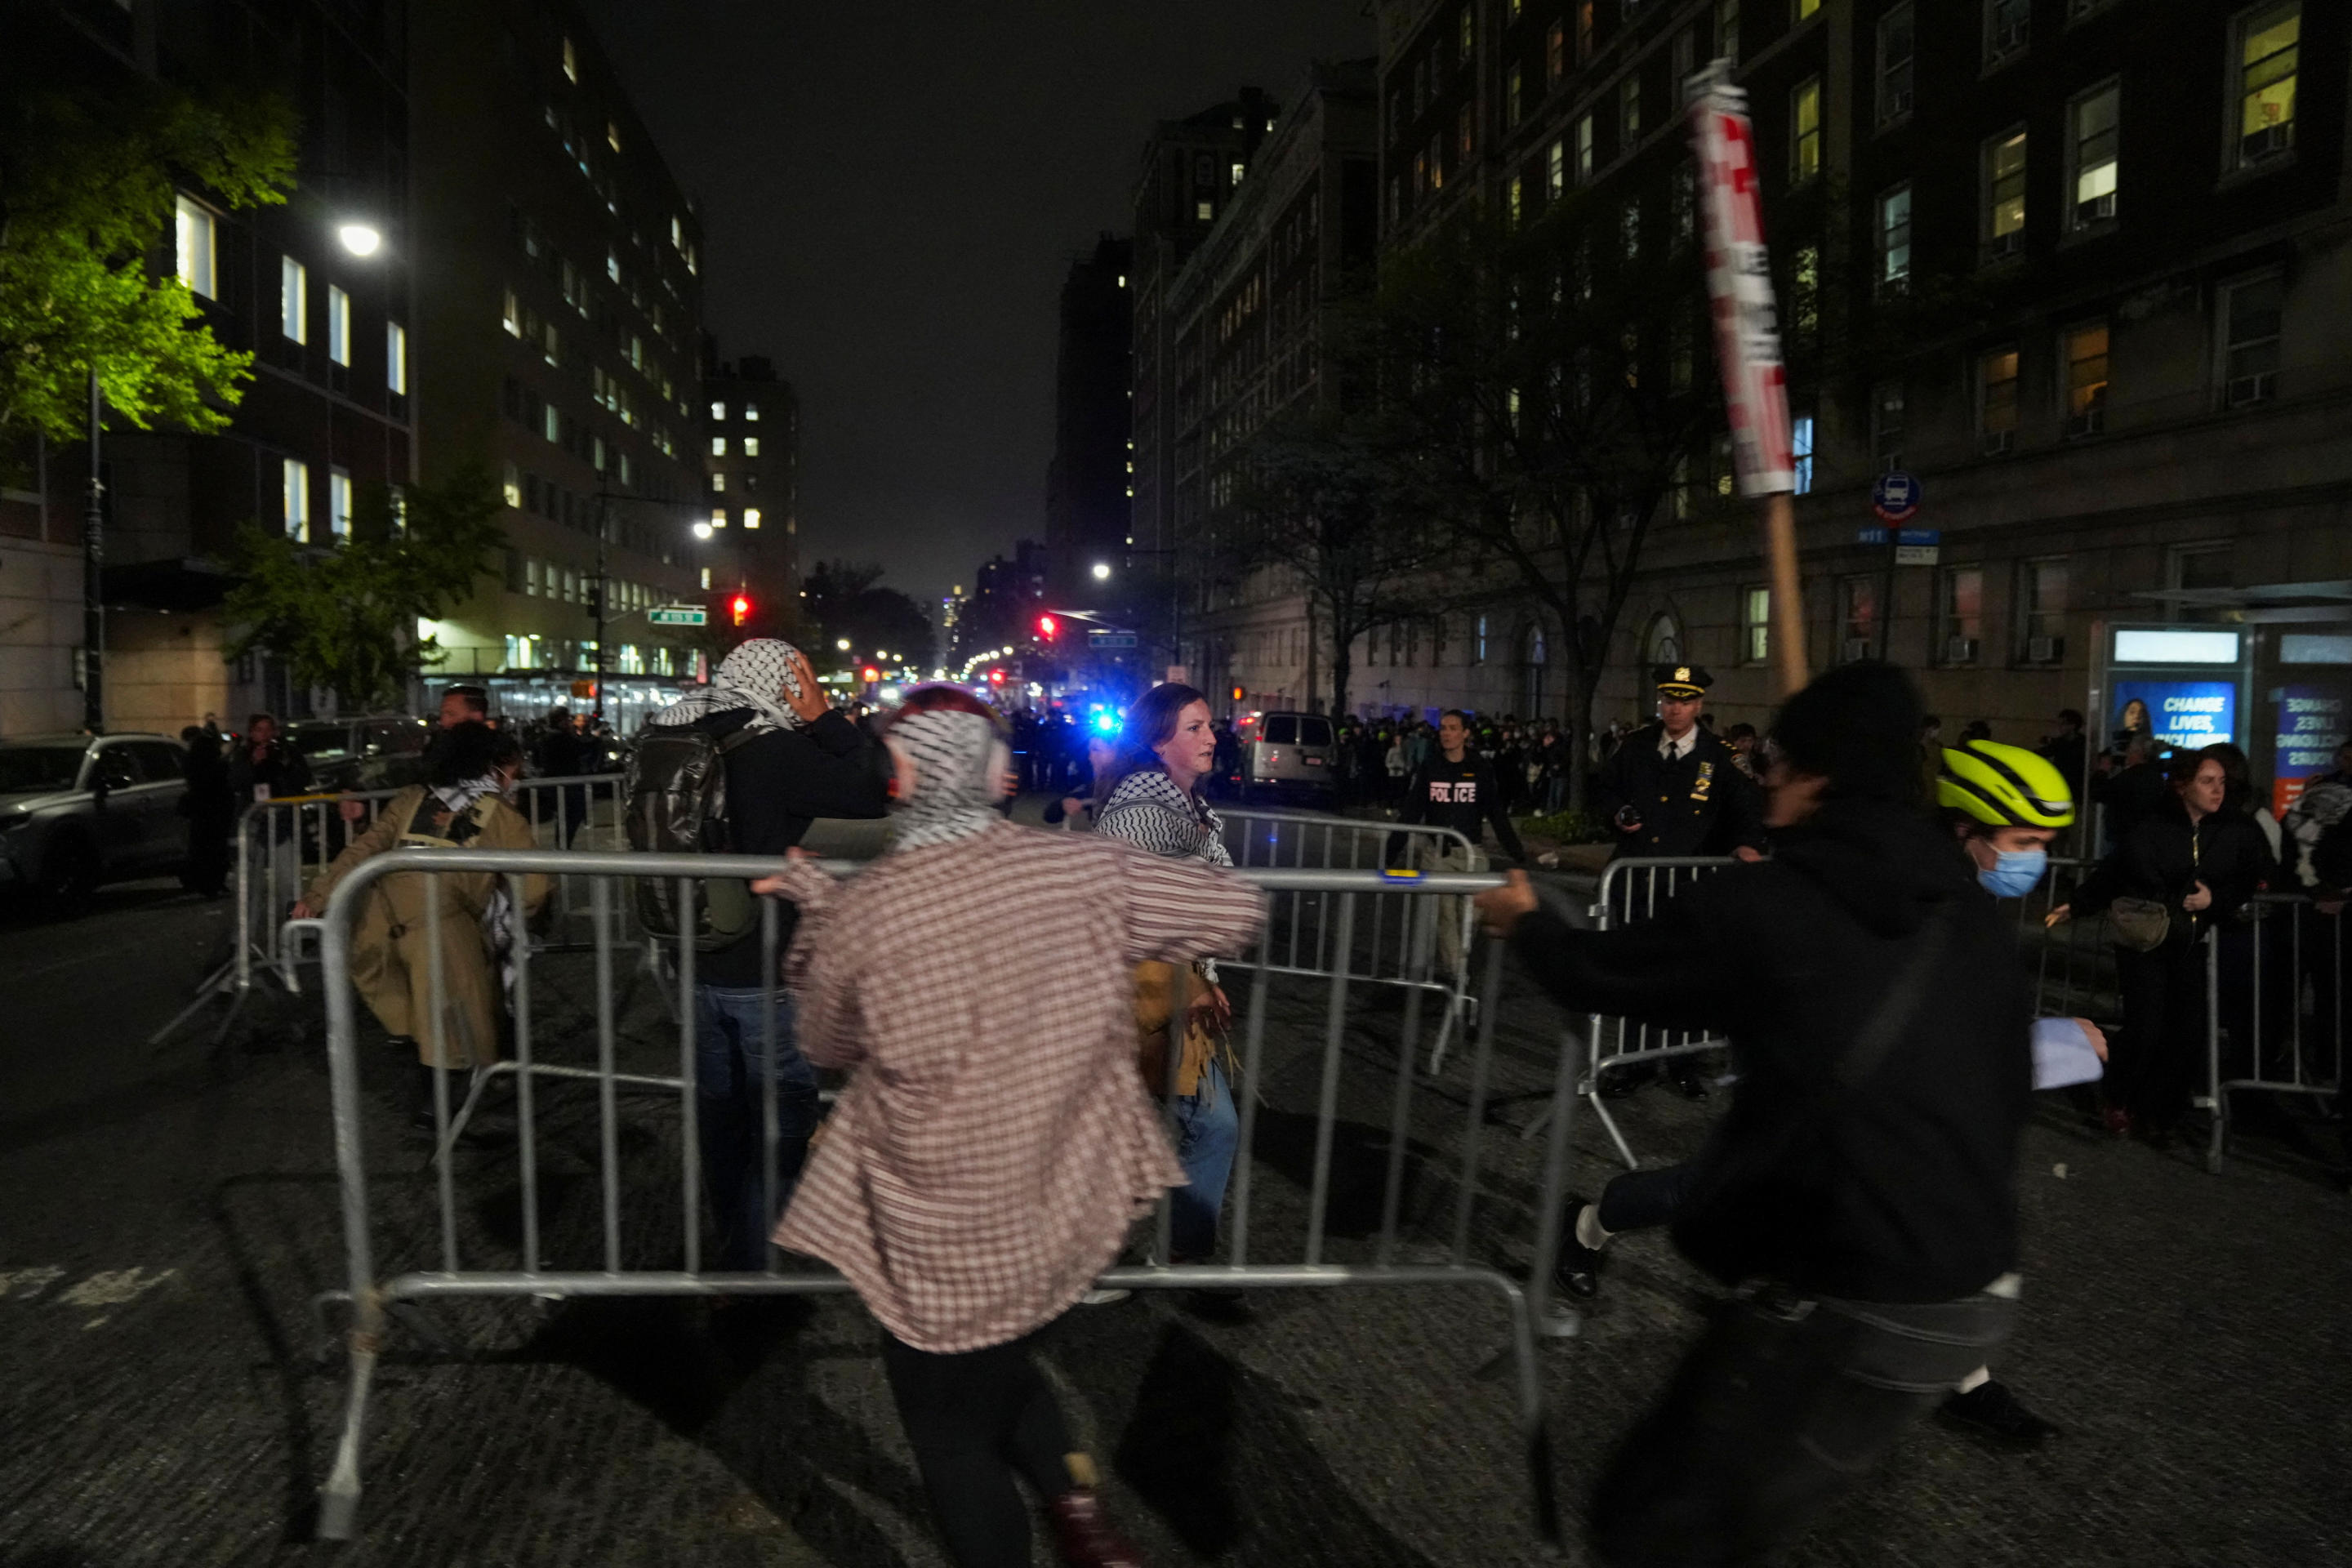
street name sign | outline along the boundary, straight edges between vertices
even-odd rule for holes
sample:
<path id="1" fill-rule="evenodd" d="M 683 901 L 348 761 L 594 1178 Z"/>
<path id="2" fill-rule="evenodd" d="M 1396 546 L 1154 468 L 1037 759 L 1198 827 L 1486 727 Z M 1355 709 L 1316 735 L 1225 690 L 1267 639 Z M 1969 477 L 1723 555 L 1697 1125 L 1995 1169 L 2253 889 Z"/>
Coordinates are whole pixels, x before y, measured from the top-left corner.
<path id="1" fill-rule="evenodd" d="M 651 606 L 647 613 L 649 623 L 654 626 L 701 626 L 708 625 L 708 612 L 705 606 L 681 604 Z"/>
<path id="2" fill-rule="evenodd" d="M 1882 527 L 1864 527 L 1857 530 L 1856 541 L 1859 544 L 1884 546 L 1892 543 L 1899 547 L 1927 546 L 1940 545 L 1941 531 L 1915 529 L 1892 530 Z"/>

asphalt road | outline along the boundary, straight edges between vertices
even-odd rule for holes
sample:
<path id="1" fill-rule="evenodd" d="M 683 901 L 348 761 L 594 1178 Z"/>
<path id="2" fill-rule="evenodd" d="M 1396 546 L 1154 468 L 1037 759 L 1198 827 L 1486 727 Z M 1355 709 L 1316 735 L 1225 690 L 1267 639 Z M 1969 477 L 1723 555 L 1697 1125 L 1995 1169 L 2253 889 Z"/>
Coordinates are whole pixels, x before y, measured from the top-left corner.
<path id="1" fill-rule="evenodd" d="M 652 1302 L 434 1307 L 392 1335 L 370 1422 L 362 1540 L 349 1548 L 313 1545 L 311 1500 L 341 1417 L 341 1364 L 311 1305 L 343 1275 L 316 996 L 269 999 L 219 1048 L 200 1030 L 147 1045 L 225 938 L 225 914 L 161 886 L 107 889 L 91 914 L 64 926 L 0 921 L 0 1557 L 6 1568 L 109 1568 L 135 1564 L 938 1564 L 911 1462 L 888 1406 L 871 1323 L 851 1300 L 761 1312 Z M 2194 1157 L 2097 1140 L 2053 1102 L 2028 1137 L 2028 1314 L 1997 1371 L 2067 1434 L 2042 1454 L 2000 1455 L 1931 1425 L 1790 1561 L 1803 1564 L 2315 1565 L 2351 1563 L 2351 1247 L 2331 1128 L 2251 1141 L 2218 1178 Z M 1263 1295 L 1255 1324 L 1200 1321 L 1160 1296 L 1074 1313 L 1050 1338 L 1045 1360 L 1104 1465 L 1114 1505 L 1159 1563 L 1476 1565 L 1554 1561 L 1532 1542 L 1507 1378 L 1496 1376 L 1504 1315 L 1481 1296 L 1435 1289 Z M 1627 1240 L 1581 1336 L 1541 1351 L 1559 1488 L 1570 1510 L 1696 1325 L 1701 1284 L 1657 1237 Z M 1524 1267 L 1540 1147 L 1513 1135 L 1538 1109 L 1559 1020 L 1517 986 L 1506 996 L 1473 1249 L 1483 1261 Z M 1297 1247 L 1311 1156 L 1322 985 L 1278 984 L 1257 1146 L 1261 1258 Z M 1335 1257 L 1363 1257 L 1377 1222 L 1398 1010 L 1369 998 L 1346 1034 L 1330 1222 Z M 387 1268 L 434 1255 L 433 1184 L 393 1135 L 392 1061 L 370 1045 L 367 1151 Z M 1415 1087 L 1403 1205 L 1409 1255 L 1424 1256 L 1449 1230 L 1465 1081 L 1459 1057 L 1442 1079 Z M 676 1113 L 658 1100 L 632 1100 L 625 1122 L 630 1254 L 654 1261 L 675 1250 Z M 583 1246 L 596 1213 L 581 1106 L 551 1101 L 542 1219 L 554 1251 Z M 510 1153 L 460 1157 L 460 1230 L 470 1257 L 512 1249 L 519 1209 Z M 1629 1136 L 1648 1158 L 1690 1149 L 1708 1115 L 1654 1088 L 1624 1103 Z M 563 1049 L 587 1015 L 579 965 L 546 967 L 550 1049 Z M 651 1061 L 677 1048 L 649 994 L 631 997 L 624 1048 Z M 1578 1185 L 1605 1180 L 1610 1160 L 1590 1116 L 1577 1122 Z"/>

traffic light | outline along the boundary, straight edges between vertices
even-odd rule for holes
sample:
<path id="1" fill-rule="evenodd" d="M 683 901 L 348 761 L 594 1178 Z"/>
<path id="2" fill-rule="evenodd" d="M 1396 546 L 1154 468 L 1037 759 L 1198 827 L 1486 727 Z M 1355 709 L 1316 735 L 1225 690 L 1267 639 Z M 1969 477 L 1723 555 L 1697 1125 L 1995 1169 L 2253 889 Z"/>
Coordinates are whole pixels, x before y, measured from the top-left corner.
<path id="1" fill-rule="evenodd" d="M 1239 685 L 1235 685 L 1231 688 L 1231 700 L 1236 703 L 1243 701 L 1245 696 L 1244 689 Z"/>
<path id="2" fill-rule="evenodd" d="M 730 606 L 733 625 L 740 626 L 744 625 L 751 610 L 751 603 L 747 595 L 740 592 L 731 598 Z"/>
<path id="3" fill-rule="evenodd" d="M 1001 668 L 992 668 L 989 671 L 988 678 L 989 683 L 992 686 L 1002 686 L 1005 680 L 1005 672 Z"/>
<path id="4" fill-rule="evenodd" d="M 861 677 L 864 681 L 869 684 L 878 683 L 881 678 L 881 671 L 877 667 L 869 665 L 861 669 Z"/>
<path id="5" fill-rule="evenodd" d="M 1055 640 L 1058 632 L 1058 619 L 1050 613 L 1039 616 L 1037 622 L 1037 630 L 1040 637 L 1046 641 Z"/>

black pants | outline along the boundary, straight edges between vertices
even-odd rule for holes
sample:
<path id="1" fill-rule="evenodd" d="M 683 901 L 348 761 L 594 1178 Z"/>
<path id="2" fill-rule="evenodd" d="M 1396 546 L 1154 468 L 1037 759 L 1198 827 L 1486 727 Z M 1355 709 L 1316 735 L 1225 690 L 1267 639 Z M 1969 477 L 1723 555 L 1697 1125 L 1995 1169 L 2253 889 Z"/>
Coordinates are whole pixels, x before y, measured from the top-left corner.
<path id="1" fill-rule="evenodd" d="M 2115 950 L 2125 1020 L 2105 1076 L 2108 1096 L 2146 1126 L 2163 1130 L 2178 1124 L 2189 1110 L 2191 1094 L 2207 1064 L 2206 952 L 2200 943 L 2170 940 L 2151 952 Z"/>
<path id="2" fill-rule="evenodd" d="M 2010 1335 L 2016 1302 L 1987 1294 L 1924 1306 L 1799 1300 L 1771 1291 L 1719 1305 L 1713 1321 L 1685 1356 L 1658 1404 L 1623 1439 L 1598 1483 L 1588 1514 L 1588 1534 L 1599 1560 L 1613 1568 L 1703 1568 L 1759 1563 L 1805 1531 L 1823 1510 L 1861 1482 L 1911 1426 Z"/>
<path id="3" fill-rule="evenodd" d="M 1029 1568 L 1030 1512 L 1013 1480 L 1018 1474 L 1045 1500 L 1066 1494 L 1076 1486 L 1067 1463 L 1075 1447 L 1053 1394 L 1029 1357 L 1036 1335 L 974 1352 L 950 1354 L 928 1353 L 905 1343 L 884 1331 L 884 1367 L 949 1555 L 958 1568 Z"/>
<path id="4" fill-rule="evenodd" d="M 1608 1183 L 1598 1204 L 1597 1222 L 1610 1233 L 1662 1226 L 1672 1223 L 1679 1210 L 1694 1165 L 1687 1163 L 1661 1168 L 1621 1173 Z"/>

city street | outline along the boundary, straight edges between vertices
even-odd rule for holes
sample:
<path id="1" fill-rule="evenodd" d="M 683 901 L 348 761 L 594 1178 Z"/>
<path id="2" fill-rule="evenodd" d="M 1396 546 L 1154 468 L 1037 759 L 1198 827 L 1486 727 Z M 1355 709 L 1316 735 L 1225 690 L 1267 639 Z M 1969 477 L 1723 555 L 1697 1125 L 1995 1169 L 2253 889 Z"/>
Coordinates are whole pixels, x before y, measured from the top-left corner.
<path id="1" fill-rule="evenodd" d="M 372 1409 L 359 1543 L 311 1545 L 312 1500 L 341 1415 L 342 1371 L 310 1303 L 343 1279 L 318 996 L 260 995 L 248 1029 L 215 1052 L 202 1028 L 147 1046 L 226 939 L 227 910 L 153 882 L 110 888 L 79 921 L 0 924 L 0 986 L 13 1002 L 0 1070 L 0 1563 L 11 1568 L 119 1568 L 133 1564 L 934 1564 L 942 1562 L 881 1374 L 876 1330 L 851 1298 L 774 1308 L 650 1302 L 463 1304 L 424 1308 L 394 1328 Z M 1797 1563 L 2323 1565 L 2348 1562 L 2352 1260 L 2332 1129 L 2296 1145 L 2250 1138 L 2217 1177 L 2185 1146 L 2160 1153 L 2094 1137 L 2052 1098 L 2026 1145 L 2027 1315 L 1995 1372 L 2066 1432 L 2042 1453 L 2003 1455 L 1932 1424 L 1906 1441 L 1884 1477 L 1790 1557 Z M 1480 1565 L 1548 1561 L 1533 1542 L 1496 1305 L 1475 1291 L 1265 1292 L 1251 1325 L 1202 1322 L 1155 1295 L 1075 1312 L 1049 1335 L 1045 1360 L 1104 1465 L 1113 1506 L 1158 1563 Z M 1541 1348 L 1557 1478 L 1571 1521 L 1603 1457 L 1696 1324 L 1701 1283 L 1657 1236 L 1622 1241 L 1581 1337 Z M 1324 984 L 1289 981 L 1275 989 L 1258 1138 L 1257 1258 L 1296 1253 L 1310 1160 Z M 1507 993 L 1475 1247 L 1483 1260 L 1524 1268 L 1541 1146 L 1514 1135 L 1539 1110 L 1559 1019 L 1518 984 Z M 1397 1005 L 1375 996 L 1350 1013 L 1330 1224 L 1336 1258 L 1360 1258 L 1377 1221 Z M 432 1187 L 414 1148 L 395 1142 L 388 1058 L 367 1026 L 368 1144 L 383 1268 L 408 1267 L 433 1245 Z M 1405 1197 L 1413 1246 L 1434 1257 L 1450 1223 L 1467 1059 L 1418 1089 Z M 662 1098 L 624 1102 L 629 1255 L 650 1264 L 676 1239 L 677 1110 Z M 592 1112 L 551 1091 L 542 1109 L 542 1214 L 551 1257 L 575 1256 L 596 1226 Z M 458 1157 L 463 1245 L 511 1249 L 518 1211 L 510 1151 Z M 1661 1159 L 1691 1149 L 1709 1112 L 1655 1087 L 1621 1103 L 1636 1149 Z M 580 1049 L 585 963 L 559 955 L 540 969 L 547 1054 Z M 624 1015 L 625 1057 L 675 1063 L 675 1037 L 644 991 Z M 1580 1188 L 1610 1173 L 1598 1125 L 1578 1121 Z"/>

